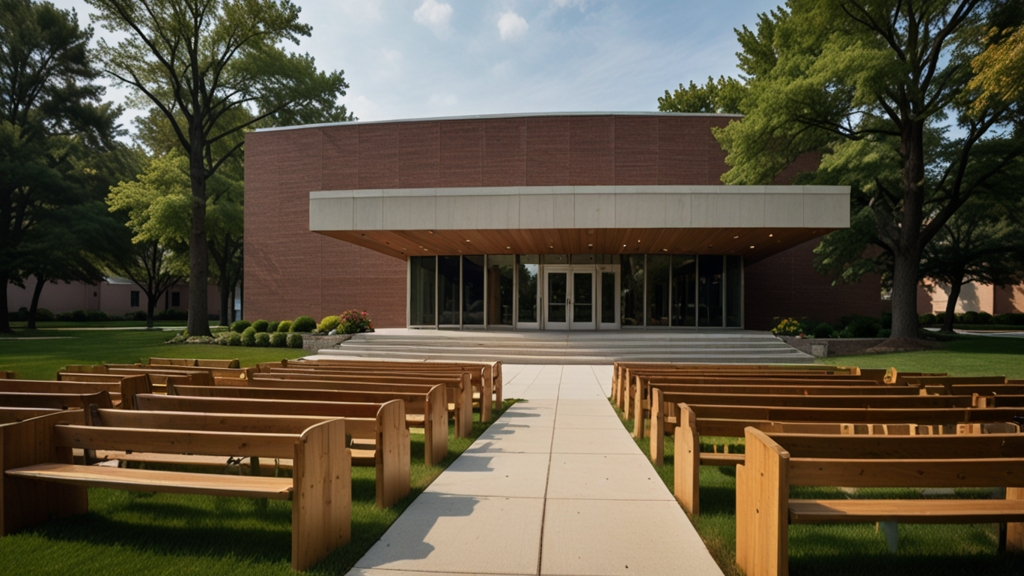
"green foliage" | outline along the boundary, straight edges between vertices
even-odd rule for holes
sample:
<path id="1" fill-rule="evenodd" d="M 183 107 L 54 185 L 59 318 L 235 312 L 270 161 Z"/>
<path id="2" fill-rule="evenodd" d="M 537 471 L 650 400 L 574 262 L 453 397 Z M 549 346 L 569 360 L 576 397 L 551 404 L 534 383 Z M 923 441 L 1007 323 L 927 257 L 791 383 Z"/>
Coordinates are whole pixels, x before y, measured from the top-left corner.
<path id="1" fill-rule="evenodd" d="M 255 346 L 262 347 L 269 347 L 271 342 L 270 334 L 265 332 L 257 332 L 254 336 L 254 342 Z"/>
<path id="2" fill-rule="evenodd" d="M 250 327 L 245 328 L 241 334 L 242 344 L 245 346 L 256 346 L 256 330 L 250 326 Z"/>
<path id="3" fill-rule="evenodd" d="M 846 338 L 873 338 L 878 337 L 879 332 L 883 329 L 881 320 L 879 319 L 861 316 L 854 316 L 840 332 L 841 337 Z"/>
<path id="4" fill-rule="evenodd" d="M 276 332 L 278 331 L 278 327 L 280 323 L 281 322 L 275 321 L 271 321 L 268 326 L 267 331 L 271 333 Z"/>
<path id="5" fill-rule="evenodd" d="M 239 332 L 231 331 L 225 336 L 226 345 L 231 346 L 242 346 L 242 336 Z"/>
<path id="6" fill-rule="evenodd" d="M 346 334 L 352 334 L 365 332 L 373 329 L 373 325 L 366 311 L 361 312 L 354 310 L 347 310 L 341 315 L 339 332 Z"/>
<path id="7" fill-rule="evenodd" d="M 881 329 L 880 329 L 876 335 L 877 338 L 889 338 L 891 335 L 891 329 L 885 328 Z"/>
<path id="8" fill-rule="evenodd" d="M 325 334 L 337 328 L 340 322 L 339 316 L 335 315 L 331 315 L 323 318 L 317 326 L 316 329 L 317 332 L 325 333 Z"/>
<path id="9" fill-rule="evenodd" d="M 290 328 L 291 332 L 300 333 L 311 332 L 315 330 L 318 324 L 310 316 L 300 316 L 294 320 Z"/>
<path id="10" fill-rule="evenodd" d="M 922 326 L 933 326 L 936 322 L 936 315 L 931 313 L 927 313 L 919 316 L 919 324 Z"/>
<path id="11" fill-rule="evenodd" d="M 234 332 L 240 333 L 251 326 L 251 322 L 244 320 L 238 320 L 231 324 L 230 330 Z"/>
<path id="12" fill-rule="evenodd" d="M 811 333 L 815 338 L 831 338 L 836 331 L 832 325 L 824 322 L 815 325 Z"/>
<path id="13" fill-rule="evenodd" d="M 257 333 L 267 332 L 269 327 L 269 322 L 265 320 L 260 319 L 252 323 L 252 327 L 254 328 Z"/>
<path id="14" fill-rule="evenodd" d="M 292 332 L 287 335 L 287 348 L 294 348 L 298 349 L 303 347 L 303 338 L 301 334 L 294 332 Z"/>
<path id="15" fill-rule="evenodd" d="M 740 113 L 739 104 L 745 94 L 745 86 L 735 79 L 722 76 L 717 81 L 710 77 L 705 85 L 699 87 L 692 80 L 686 88 L 681 84 L 671 95 L 666 89 L 665 96 L 658 98 L 658 110 L 664 112 L 699 113 L 717 113 L 736 114 Z"/>
<path id="16" fill-rule="evenodd" d="M 292 324 L 291 320 L 285 320 L 278 323 L 277 330 L 279 332 L 285 333 L 290 331 Z"/>
<path id="17" fill-rule="evenodd" d="M 281 332 L 274 332 L 270 334 L 270 342 L 271 346 L 276 347 L 286 347 L 288 334 Z"/>

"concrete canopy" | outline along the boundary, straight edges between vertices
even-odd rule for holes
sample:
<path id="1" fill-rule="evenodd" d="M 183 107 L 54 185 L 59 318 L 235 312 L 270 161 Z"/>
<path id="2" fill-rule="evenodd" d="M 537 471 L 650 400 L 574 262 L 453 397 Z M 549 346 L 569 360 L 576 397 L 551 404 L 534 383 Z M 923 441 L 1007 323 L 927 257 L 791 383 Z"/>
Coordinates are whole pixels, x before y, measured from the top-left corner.
<path id="1" fill-rule="evenodd" d="M 411 255 L 588 253 L 597 254 L 643 253 L 712 254 L 738 254 L 753 262 L 827 233 L 849 226 L 849 186 L 708 186 L 662 185 L 658 186 L 539 186 L 318 191 L 309 193 L 309 230 L 403 259 Z"/>

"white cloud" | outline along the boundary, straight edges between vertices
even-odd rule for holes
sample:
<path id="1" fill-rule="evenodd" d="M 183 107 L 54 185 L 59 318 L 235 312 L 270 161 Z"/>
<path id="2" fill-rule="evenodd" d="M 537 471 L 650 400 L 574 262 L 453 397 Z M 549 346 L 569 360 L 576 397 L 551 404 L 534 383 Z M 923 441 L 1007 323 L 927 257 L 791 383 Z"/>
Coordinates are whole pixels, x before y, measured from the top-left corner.
<path id="1" fill-rule="evenodd" d="M 414 11 L 414 21 L 432 30 L 439 38 L 448 32 L 450 18 L 453 12 L 452 5 L 445 3 L 440 3 L 436 0 L 424 0 L 423 4 Z"/>
<path id="2" fill-rule="evenodd" d="M 553 0 L 553 2 L 556 6 L 560 8 L 564 8 L 572 6 L 578 6 L 582 10 L 585 8 L 586 0 Z"/>
<path id="3" fill-rule="evenodd" d="M 498 21 L 498 28 L 502 40 L 513 40 L 525 34 L 529 28 L 529 24 L 520 16 L 516 12 L 509 11 L 502 14 Z"/>

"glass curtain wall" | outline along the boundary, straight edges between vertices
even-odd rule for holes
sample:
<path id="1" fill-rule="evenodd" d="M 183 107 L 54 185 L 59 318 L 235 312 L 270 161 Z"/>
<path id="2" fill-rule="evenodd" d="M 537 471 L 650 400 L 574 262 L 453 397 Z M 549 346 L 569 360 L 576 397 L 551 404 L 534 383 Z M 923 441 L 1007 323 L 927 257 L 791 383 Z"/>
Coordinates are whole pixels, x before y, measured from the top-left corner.
<path id="1" fill-rule="evenodd" d="M 725 286 L 726 300 L 726 327 L 742 327 L 743 303 L 742 291 L 743 273 L 742 256 L 727 256 L 725 276 L 726 282 Z"/>
<path id="2" fill-rule="evenodd" d="M 644 326 L 644 292 L 645 288 L 644 273 L 644 255 L 623 255 L 620 260 L 621 266 L 621 303 L 620 310 L 622 326 Z"/>
<path id="3" fill-rule="evenodd" d="M 460 272 L 461 256 L 438 256 L 438 309 L 439 325 L 460 325 Z"/>
<path id="4" fill-rule="evenodd" d="M 697 264 L 695 256 L 685 255 L 672 255 L 672 326 L 685 327 L 696 327 L 696 290 Z"/>
<path id="5" fill-rule="evenodd" d="M 670 276 L 672 255 L 649 255 L 647 259 L 647 298 L 646 302 L 647 314 L 647 326 L 661 326 L 668 327 L 670 323 Z"/>
<path id="6" fill-rule="evenodd" d="M 436 304 L 436 257 L 410 257 L 410 285 L 409 320 L 410 326 L 434 326 L 436 322 L 435 308 Z"/>
<path id="7" fill-rule="evenodd" d="M 487 325 L 492 326 L 512 326 L 513 322 L 515 257 L 511 255 L 496 255 L 487 257 Z"/>
<path id="8" fill-rule="evenodd" d="M 722 327 L 723 302 L 722 291 L 723 269 L 723 256 L 701 255 L 698 259 L 698 326 Z"/>
<path id="9" fill-rule="evenodd" d="M 539 255 L 516 255 L 518 279 L 518 302 L 517 319 L 518 323 L 533 324 L 539 323 L 538 306 L 539 276 Z"/>
<path id="10" fill-rule="evenodd" d="M 462 292 L 463 296 L 462 319 L 462 325 L 482 326 L 484 322 L 484 266 L 485 256 L 480 255 L 463 256 L 462 267 Z"/>

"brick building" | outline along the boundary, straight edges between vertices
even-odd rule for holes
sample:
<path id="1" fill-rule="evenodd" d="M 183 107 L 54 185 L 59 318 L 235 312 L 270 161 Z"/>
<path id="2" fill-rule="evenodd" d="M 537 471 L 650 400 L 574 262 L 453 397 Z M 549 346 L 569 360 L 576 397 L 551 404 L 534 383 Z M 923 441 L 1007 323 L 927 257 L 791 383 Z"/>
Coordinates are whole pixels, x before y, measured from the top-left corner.
<path id="1" fill-rule="evenodd" d="M 378 327 L 483 327 L 499 329 L 769 328 L 774 317 L 797 316 L 832 322 L 847 314 L 879 315 L 880 291 L 877 276 L 854 285 L 834 286 L 811 268 L 812 251 L 821 235 L 849 225 L 849 187 L 791 186 L 795 173 L 814 168 L 814 159 L 802 159 L 770 186 L 722 186 L 726 157 L 710 131 L 736 118 L 728 115 L 644 113 L 514 115 L 301 126 L 257 131 L 246 135 L 245 317 L 281 319 L 307 314 L 317 318 L 352 308 L 368 311 Z"/>

